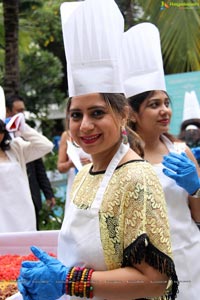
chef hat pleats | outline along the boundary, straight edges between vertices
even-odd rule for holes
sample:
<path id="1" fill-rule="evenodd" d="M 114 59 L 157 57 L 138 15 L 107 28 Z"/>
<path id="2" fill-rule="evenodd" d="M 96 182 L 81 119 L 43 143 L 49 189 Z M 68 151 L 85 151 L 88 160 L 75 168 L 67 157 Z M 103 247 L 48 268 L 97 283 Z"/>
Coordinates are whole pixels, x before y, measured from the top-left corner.
<path id="1" fill-rule="evenodd" d="M 184 100 L 183 113 L 183 117 L 182 122 L 187 121 L 185 120 L 196 119 L 200 119 L 200 107 L 195 91 L 190 91 L 192 92 L 185 92 Z"/>
<path id="2" fill-rule="evenodd" d="M 130 97 L 147 91 L 156 90 L 162 90 L 166 91 L 165 79 L 164 74 L 162 55 L 161 50 L 160 35 L 158 30 L 156 26 L 150 23 L 141 23 L 134 26 L 124 33 L 123 41 L 122 62 L 122 71 L 124 80 L 124 84 L 125 96 Z"/>
<path id="3" fill-rule="evenodd" d="M 124 29 L 124 19 L 114 0 L 87 0 L 79 3 L 82 3 L 73 12 L 70 16 L 66 18 L 64 13 L 63 6 L 61 6 L 61 16 L 64 45 L 67 63 L 68 81 L 69 96 L 75 96 L 84 94 L 102 92 L 119 93 L 123 92 L 123 86 L 120 65 L 119 61 L 121 53 L 122 40 Z"/>

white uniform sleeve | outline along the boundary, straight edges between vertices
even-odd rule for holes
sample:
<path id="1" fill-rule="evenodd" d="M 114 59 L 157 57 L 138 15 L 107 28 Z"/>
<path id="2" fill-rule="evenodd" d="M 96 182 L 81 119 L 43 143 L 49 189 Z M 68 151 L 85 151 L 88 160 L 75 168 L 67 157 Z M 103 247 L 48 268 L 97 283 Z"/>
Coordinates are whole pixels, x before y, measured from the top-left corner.
<path id="1" fill-rule="evenodd" d="M 40 133 L 37 132 L 37 131 L 26 124 L 25 125 L 25 130 L 22 131 L 20 137 L 16 137 L 12 142 L 12 148 L 18 155 L 23 156 L 23 160 L 27 163 L 34 160 L 42 157 L 48 153 L 52 151 L 54 145 L 53 144 L 50 140 Z"/>

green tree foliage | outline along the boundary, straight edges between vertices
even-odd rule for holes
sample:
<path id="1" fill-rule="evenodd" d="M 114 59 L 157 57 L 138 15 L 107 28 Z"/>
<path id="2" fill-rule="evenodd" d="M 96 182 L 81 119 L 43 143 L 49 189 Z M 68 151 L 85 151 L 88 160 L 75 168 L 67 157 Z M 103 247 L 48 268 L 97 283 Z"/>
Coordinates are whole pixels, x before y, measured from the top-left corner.
<path id="1" fill-rule="evenodd" d="M 163 55 L 165 71 L 166 74 L 179 73 L 193 71 L 200 71 L 200 40 L 199 36 L 200 20 L 200 6 L 192 6 L 193 3 L 198 1 L 181 1 L 182 3 L 191 4 L 188 6 L 170 6 L 170 1 L 150 0 L 140 0 L 138 1 L 143 7 L 144 12 L 143 19 L 155 24 L 159 28 L 161 36 L 162 51 Z M 168 8 L 162 5 L 169 3 Z M 175 1 L 173 2 L 179 4 L 180 1 Z"/>
<path id="2" fill-rule="evenodd" d="M 32 44 L 30 46 L 30 52 L 21 56 L 20 75 L 20 94 L 24 97 L 26 101 L 26 105 L 27 109 L 41 117 L 46 115 L 48 107 L 48 104 L 55 103 L 60 103 L 64 101 L 65 96 L 59 88 L 59 86 L 61 83 L 63 75 L 62 69 L 62 65 L 59 59 L 50 52 L 49 51 L 40 49 L 39 45 Z"/>
<path id="3" fill-rule="evenodd" d="M 39 116 L 40 114 L 44 119 L 48 109 L 48 105 L 52 103 L 60 103 L 64 101 L 67 89 L 65 84 L 64 86 L 64 71 L 63 64 L 60 59 L 61 53 L 64 55 L 64 48 L 62 42 L 61 28 L 59 12 L 59 1 L 23 0 L 19 0 L 19 55 L 17 59 L 19 59 L 19 68 L 20 76 L 16 83 L 19 88 L 15 89 L 9 89 L 9 94 L 18 92 L 25 98 L 27 109 Z M 7 82 L 11 83 L 11 80 L 4 81 L 5 72 L 4 57 L 5 45 L 3 36 L 0 42 L 0 54 L 2 54 L 0 58 L 0 84 L 6 89 Z M 3 18 L 3 8 L 0 4 L 0 19 Z M 0 38 L 3 34 L 3 26 L 0 26 Z M 9 57 L 14 52 L 10 50 Z"/>
<path id="4" fill-rule="evenodd" d="M 67 84 L 66 65 L 66 61 L 63 42 L 60 14 L 60 4 L 64 1 L 60 0 L 50 0 L 46 1 L 42 1 L 42 8 L 37 8 L 32 10 L 31 17 L 32 22 L 34 25 L 35 31 L 34 40 L 41 48 L 46 50 L 52 53 L 57 57 L 58 57 L 62 64 L 62 68 L 64 76 L 63 76 L 60 88 L 66 94 L 68 88 Z"/>
<path id="5" fill-rule="evenodd" d="M 138 1 L 128 0 L 116 0 L 116 2 L 118 5 L 124 17 L 125 23 L 125 27 L 126 31 L 128 29 L 139 22 L 140 22 L 140 19 L 142 12 L 141 6 L 138 3 Z"/>
<path id="6" fill-rule="evenodd" d="M 62 198 L 57 197 L 56 200 L 56 206 L 53 208 L 52 209 L 48 207 L 45 201 L 43 203 L 42 208 L 39 213 L 39 230 L 59 230 L 61 227 L 64 216 L 65 202 Z"/>
<path id="7" fill-rule="evenodd" d="M 200 8 L 198 1 L 192 0 L 179 1 L 179 0 L 170 1 L 152 0 L 116 0 L 125 18 L 125 27 L 127 29 L 136 24 L 142 22 L 151 22 L 157 26 L 160 32 L 165 73 L 165 74 L 169 74 L 193 71 L 200 71 L 200 41 L 199 37 L 200 19 Z"/>

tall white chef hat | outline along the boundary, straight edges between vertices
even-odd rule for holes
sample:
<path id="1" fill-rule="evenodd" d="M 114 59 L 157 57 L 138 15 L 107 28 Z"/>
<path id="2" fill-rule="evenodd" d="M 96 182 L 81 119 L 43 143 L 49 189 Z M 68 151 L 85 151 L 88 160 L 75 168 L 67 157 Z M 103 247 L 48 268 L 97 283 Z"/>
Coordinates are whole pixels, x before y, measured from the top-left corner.
<path id="1" fill-rule="evenodd" d="M 158 30 L 156 26 L 150 23 L 141 23 L 134 26 L 124 33 L 123 41 L 122 62 L 122 70 L 124 81 L 124 90 L 126 97 L 130 97 L 147 91 L 156 90 L 162 90 L 166 91 L 166 88 L 164 75 L 162 55 L 161 50 L 160 35 Z"/>
<path id="2" fill-rule="evenodd" d="M 119 62 L 119 58 L 121 53 L 121 47 L 124 28 L 124 19 L 119 9 L 114 0 L 84 0 L 67 18 L 65 15 L 66 8 L 68 3 L 61 5 L 61 15 L 62 27 L 65 51 L 67 61 L 68 75 L 68 81 L 69 97 L 73 96 L 97 92 L 106 92 L 119 93 L 123 92 L 123 87 Z"/>
<path id="3" fill-rule="evenodd" d="M 4 92 L 2 87 L 0 85 L 0 119 L 3 121 L 5 121 L 6 115 L 6 110 L 5 101 L 5 97 Z"/>
<path id="4" fill-rule="evenodd" d="M 195 91 L 190 91 L 192 92 L 185 92 L 184 101 L 183 114 L 183 118 L 182 120 L 183 122 L 187 120 L 194 119 L 200 119 L 200 107 Z"/>

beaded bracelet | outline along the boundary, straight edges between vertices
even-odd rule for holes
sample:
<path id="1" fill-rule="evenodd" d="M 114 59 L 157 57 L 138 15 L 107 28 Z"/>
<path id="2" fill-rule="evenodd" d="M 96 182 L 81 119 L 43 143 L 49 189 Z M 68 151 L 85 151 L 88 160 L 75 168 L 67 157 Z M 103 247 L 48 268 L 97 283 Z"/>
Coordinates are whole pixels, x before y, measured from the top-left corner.
<path id="1" fill-rule="evenodd" d="M 90 268 L 71 267 L 66 277 L 66 294 L 72 296 L 81 297 L 81 298 L 85 297 L 90 299 L 93 298 L 93 288 L 91 284 L 91 280 L 92 274 L 94 270 Z"/>
<path id="2" fill-rule="evenodd" d="M 74 268 L 74 267 L 70 269 L 67 275 L 66 281 L 68 282 L 68 285 L 66 285 L 66 294 L 70 294 L 69 295 L 71 294 L 71 290 L 72 276 Z"/>

